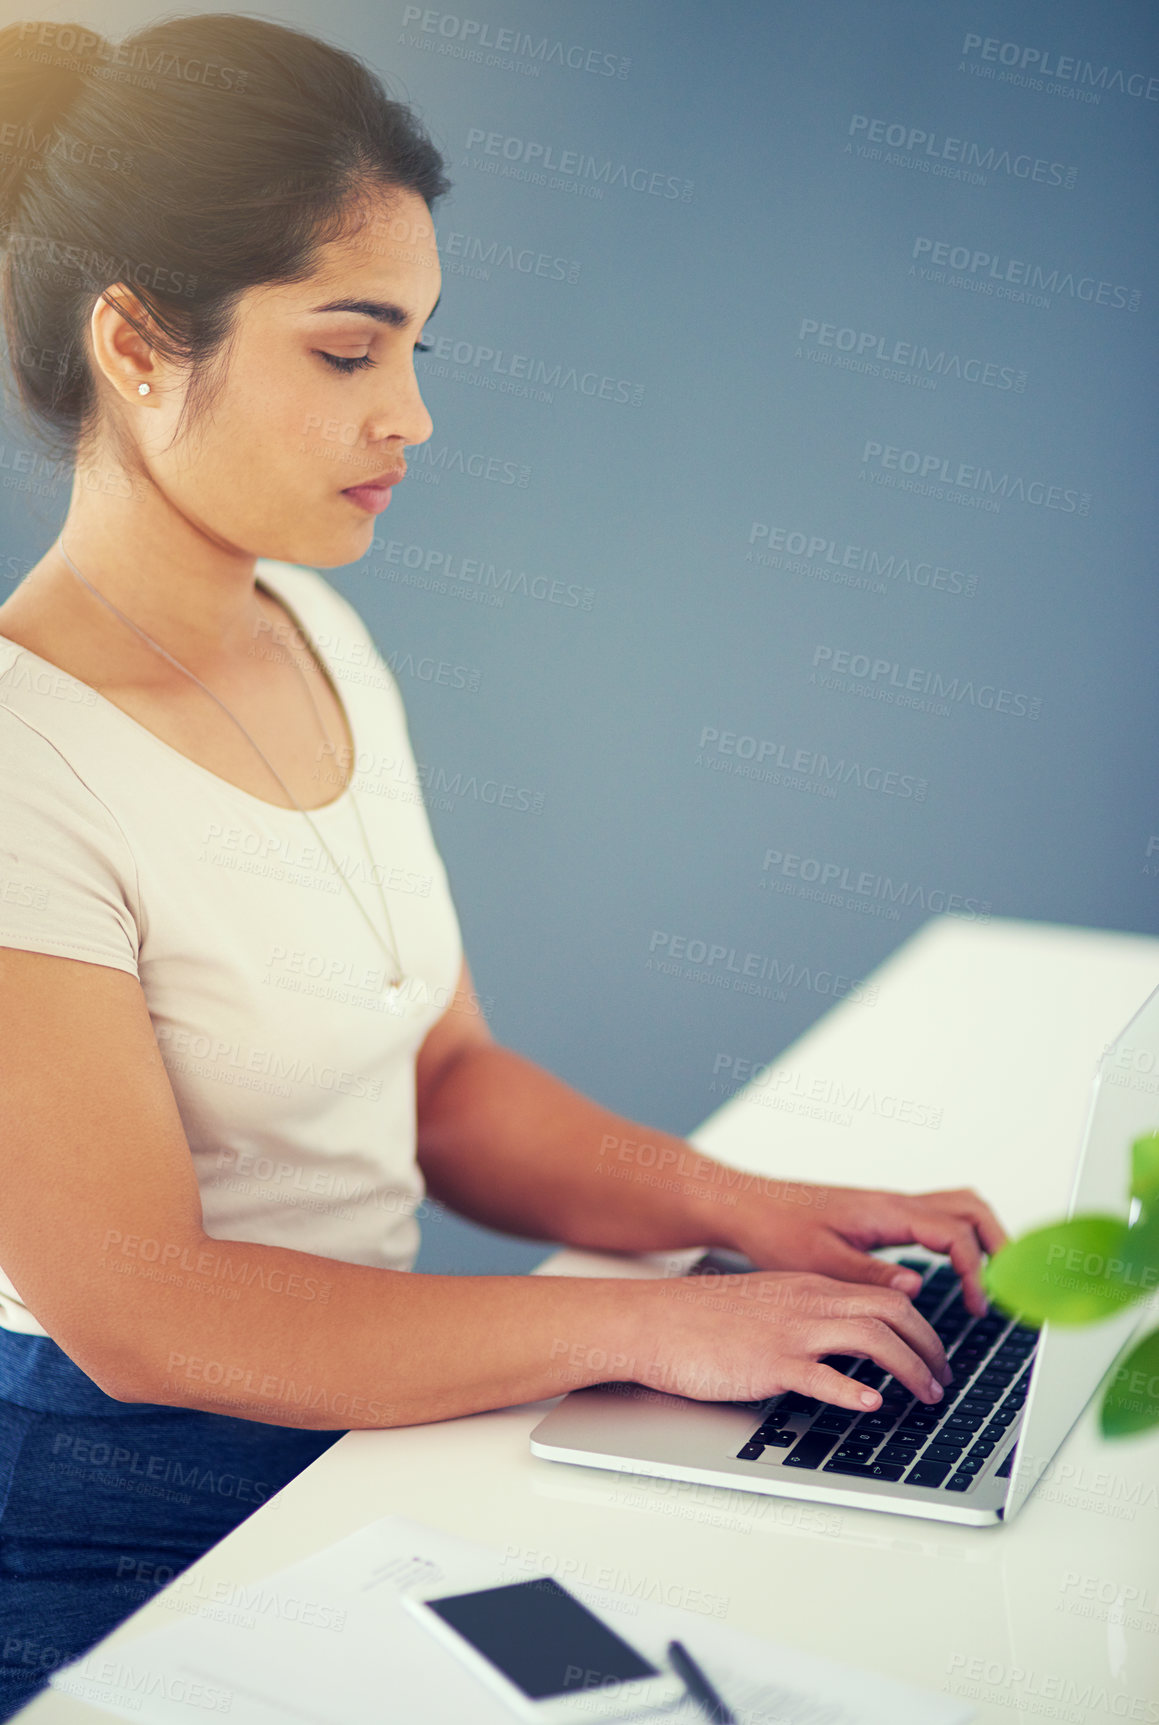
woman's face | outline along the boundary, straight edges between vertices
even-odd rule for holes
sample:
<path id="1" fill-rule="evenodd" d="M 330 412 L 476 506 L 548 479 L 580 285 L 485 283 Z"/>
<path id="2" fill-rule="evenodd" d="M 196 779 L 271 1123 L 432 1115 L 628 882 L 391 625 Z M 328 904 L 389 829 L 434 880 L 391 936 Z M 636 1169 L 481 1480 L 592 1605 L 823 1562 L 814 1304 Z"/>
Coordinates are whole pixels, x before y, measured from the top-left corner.
<path id="1" fill-rule="evenodd" d="M 404 447 L 429 439 L 433 426 L 416 384 L 413 353 L 440 295 L 441 277 L 430 211 L 417 193 L 377 196 L 357 234 L 322 248 L 319 268 L 306 282 L 251 288 L 239 299 L 219 395 L 204 417 L 172 446 L 185 380 L 162 374 L 133 422 L 148 471 L 172 504 L 214 543 L 248 557 L 263 556 L 311 566 L 341 566 L 359 560 L 369 547 L 386 492 L 351 488 L 404 472 Z"/>

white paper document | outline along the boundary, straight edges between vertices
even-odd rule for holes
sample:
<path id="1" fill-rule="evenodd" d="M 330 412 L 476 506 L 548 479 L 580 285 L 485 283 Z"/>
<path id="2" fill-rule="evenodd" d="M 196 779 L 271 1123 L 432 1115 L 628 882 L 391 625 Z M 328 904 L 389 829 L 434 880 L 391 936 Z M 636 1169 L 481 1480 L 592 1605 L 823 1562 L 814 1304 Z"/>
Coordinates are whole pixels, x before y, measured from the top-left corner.
<path id="1" fill-rule="evenodd" d="M 515 1716 L 505 1703 L 403 1608 L 404 1595 L 449 1580 L 455 1590 L 530 1579 L 499 1552 L 399 1516 L 386 1516 L 313 1556 L 254 1583 L 215 1587 L 209 1601 L 179 1579 L 167 1590 L 174 1606 L 196 1612 L 104 1653 L 100 1646 L 50 1678 L 53 1688 L 145 1725 L 189 1725 L 194 1716 L 224 1715 L 235 1725 L 486 1725 L 511 1725 Z M 659 1668 L 667 1669 L 665 1649 L 670 1639 L 682 1640 L 744 1725 L 963 1725 L 976 1711 L 969 1703 L 845 1666 L 740 1631 L 694 1613 L 633 1600 L 607 1590 L 571 1584 L 576 1595 Z M 690 1700 L 662 1719 L 685 1725 L 705 1718 Z"/>

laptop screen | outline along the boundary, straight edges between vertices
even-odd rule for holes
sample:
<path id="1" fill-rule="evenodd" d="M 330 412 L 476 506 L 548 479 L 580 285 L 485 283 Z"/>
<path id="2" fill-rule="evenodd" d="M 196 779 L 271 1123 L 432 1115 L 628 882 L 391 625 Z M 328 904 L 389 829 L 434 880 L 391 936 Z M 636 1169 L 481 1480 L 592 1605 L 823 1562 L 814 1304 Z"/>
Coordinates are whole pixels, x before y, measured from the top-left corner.
<path id="1" fill-rule="evenodd" d="M 1087 1120 L 1066 1215 L 1095 1213 L 1133 1219 L 1129 1189 L 1131 1144 L 1136 1137 L 1159 1129 L 1159 992 L 1157 988 L 1098 1060 Z M 1108 1319 L 1085 1326 L 1044 1325 L 1006 1501 L 1006 1515 L 1013 1515 L 1047 1467 L 1070 1428 L 1143 1317 L 1147 1302 L 1141 1299 Z"/>

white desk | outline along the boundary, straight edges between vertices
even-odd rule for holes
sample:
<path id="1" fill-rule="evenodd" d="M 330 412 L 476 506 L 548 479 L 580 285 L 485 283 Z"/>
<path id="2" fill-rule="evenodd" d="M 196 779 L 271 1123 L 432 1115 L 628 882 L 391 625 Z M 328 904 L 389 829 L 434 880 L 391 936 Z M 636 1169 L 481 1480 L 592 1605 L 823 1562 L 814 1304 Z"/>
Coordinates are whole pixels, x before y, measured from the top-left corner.
<path id="1" fill-rule="evenodd" d="M 387 1513 L 399 1513 L 557 1565 L 574 1559 L 591 1579 L 610 1566 L 628 1599 L 636 1588 L 698 1610 L 697 1594 L 724 1596 L 726 1622 L 848 1662 L 976 1699 L 978 1725 L 1034 1716 L 1082 1725 L 1159 1717 L 1159 1434 L 1108 1444 L 1088 1409 L 1021 1513 L 1008 1525 L 975 1531 L 867 1510 L 828 1510 L 768 1497 L 551 1463 L 530 1456 L 527 1437 L 547 1403 L 419 1427 L 351 1433 L 105 1640 L 103 1651 L 174 1618 L 174 1607 L 221 1584 L 248 1584 Z M 690 1141 L 727 1163 L 794 1178 L 915 1190 L 970 1184 L 983 1192 L 1012 1233 L 1063 1212 L 1097 1056 L 1159 981 L 1159 939 L 1007 921 L 983 925 L 946 918 L 929 923 L 876 972 L 876 1003 L 841 1002 L 773 1065 L 784 1082 L 754 1084 L 711 1115 Z M 813 1118 L 813 1080 L 851 1084 L 925 1106 L 908 1112 L 921 1120 L 942 1109 L 939 1126 L 891 1123 L 884 1100 L 846 1117 Z M 33 1725 L 109 1718 L 78 1701 L 45 1692 L 18 1714 Z M 653 1273 L 646 1264 L 564 1252 L 542 1267 L 579 1273 Z"/>

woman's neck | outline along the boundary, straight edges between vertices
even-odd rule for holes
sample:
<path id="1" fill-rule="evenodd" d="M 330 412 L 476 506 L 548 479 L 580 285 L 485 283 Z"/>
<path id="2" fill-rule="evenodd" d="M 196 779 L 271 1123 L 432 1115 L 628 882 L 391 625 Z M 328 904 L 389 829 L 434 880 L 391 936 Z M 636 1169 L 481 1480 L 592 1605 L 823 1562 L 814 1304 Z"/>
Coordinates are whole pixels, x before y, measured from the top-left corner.
<path id="1" fill-rule="evenodd" d="M 211 541 L 155 492 L 138 484 L 136 497 L 102 494 L 95 489 L 95 468 L 77 469 L 70 508 L 59 535 L 4 609 L 49 621 L 58 637 L 83 637 L 98 662 L 106 662 L 113 676 L 117 666 L 137 666 L 143 653 L 161 665 L 157 655 L 102 600 L 107 601 L 194 674 L 202 676 L 248 653 L 263 606 L 255 587 L 255 556 Z M 61 544 L 80 574 L 80 580 L 61 551 Z"/>

